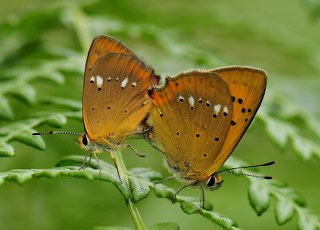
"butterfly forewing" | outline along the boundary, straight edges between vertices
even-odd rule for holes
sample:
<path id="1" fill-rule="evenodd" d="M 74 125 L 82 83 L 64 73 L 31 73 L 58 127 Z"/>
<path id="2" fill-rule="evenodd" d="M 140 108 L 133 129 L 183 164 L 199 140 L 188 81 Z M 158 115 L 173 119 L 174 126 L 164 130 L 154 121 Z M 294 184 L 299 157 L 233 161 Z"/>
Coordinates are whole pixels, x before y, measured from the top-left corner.
<path id="1" fill-rule="evenodd" d="M 232 105 L 228 88 L 224 81 L 215 74 L 195 71 L 184 73 L 168 79 L 165 87 L 154 90 L 151 95 L 154 105 L 151 114 L 153 131 L 152 135 L 155 142 L 159 144 L 159 148 L 165 153 L 169 166 L 183 175 L 186 179 L 197 180 L 202 177 L 202 172 L 211 166 L 219 153 L 229 129 L 232 116 Z"/>
<path id="2" fill-rule="evenodd" d="M 83 94 L 83 117 L 86 131 L 91 140 L 95 140 L 102 138 L 107 138 L 115 143 L 121 142 L 127 135 L 137 131 L 140 123 L 147 115 L 152 104 L 147 102 L 149 99 L 147 93 L 151 83 L 150 79 L 153 75 L 153 70 L 139 59 L 132 55 L 116 54 L 108 54 L 98 60 L 88 73 L 85 79 Z"/>
<path id="3" fill-rule="evenodd" d="M 210 170 L 213 174 L 227 159 L 229 157 L 249 126 L 255 115 L 262 101 L 266 87 L 266 75 L 264 71 L 247 67 L 227 67 L 218 69 L 212 71 L 220 76 L 227 84 L 230 92 L 233 106 L 233 114 L 230 128 L 222 148 Z"/>
<path id="4" fill-rule="evenodd" d="M 90 70 L 100 58 L 108 54 L 113 53 L 121 54 L 130 55 L 136 56 L 138 58 L 129 48 L 119 41 L 109 36 L 101 35 L 96 37 L 93 41 L 89 50 L 87 59 L 86 63 L 85 74 L 85 78 L 89 77 L 88 73 Z"/>

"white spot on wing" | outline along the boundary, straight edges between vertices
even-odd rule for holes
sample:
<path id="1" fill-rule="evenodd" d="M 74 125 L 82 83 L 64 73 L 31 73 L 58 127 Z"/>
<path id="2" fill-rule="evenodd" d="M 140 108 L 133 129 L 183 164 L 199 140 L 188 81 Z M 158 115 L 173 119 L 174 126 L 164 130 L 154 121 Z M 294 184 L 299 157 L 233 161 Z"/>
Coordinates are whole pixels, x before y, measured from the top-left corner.
<path id="1" fill-rule="evenodd" d="M 178 99 L 181 101 L 184 101 L 184 97 L 180 95 L 179 95 Z"/>
<path id="2" fill-rule="evenodd" d="M 127 85 L 128 81 L 128 75 L 121 83 L 121 87 L 123 88 Z"/>
<path id="3" fill-rule="evenodd" d="M 134 88 L 137 84 L 137 82 L 133 82 L 132 85 Z"/>
<path id="4" fill-rule="evenodd" d="M 158 108 L 157 109 L 159 113 L 160 117 L 164 116 L 163 115 L 162 111 Z"/>
<path id="5" fill-rule="evenodd" d="M 228 109 L 226 105 L 223 109 L 223 112 L 227 114 L 228 114 Z"/>
<path id="6" fill-rule="evenodd" d="M 191 107 L 194 107 L 195 101 L 193 97 L 194 96 L 190 96 L 188 100 L 189 100 L 189 103 Z"/>
<path id="7" fill-rule="evenodd" d="M 111 81 L 111 77 L 108 77 L 107 80 L 110 81 Z"/>
<path id="8" fill-rule="evenodd" d="M 221 104 L 217 104 L 215 105 L 214 106 L 214 113 L 217 114 L 220 112 L 221 108 Z"/>
<path id="9" fill-rule="evenodd" d="M 96 83 L 98 88 L 101 88 L 103 84 L 103 78 L 99 75 L 97 75 L 96 78 Z"/>

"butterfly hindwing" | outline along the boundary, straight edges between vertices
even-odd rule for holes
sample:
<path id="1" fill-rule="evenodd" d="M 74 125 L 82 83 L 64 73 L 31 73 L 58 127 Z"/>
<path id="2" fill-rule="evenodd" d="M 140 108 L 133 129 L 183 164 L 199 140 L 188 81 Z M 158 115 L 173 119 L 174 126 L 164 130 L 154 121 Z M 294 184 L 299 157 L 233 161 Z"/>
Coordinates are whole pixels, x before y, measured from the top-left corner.
<path id="1" fill-rule="evenodd" d="M 267 79 L 265 72 L 261 70 L 248 67 L 227 67 L 213 70 L 212 72 L 218 74 L 227 84 L 230 92 L 233 108 L 233 114 L 230 128 L 229 130 L 223 146 L 220 152 L 209 171 L 213 173 L 227 160 L 242 137 L 252 121 L 262 101 L 265 92 Z"/>
<path id="2" fill-rule="evenodd" d="M 147 92 L 150 87 L 151 82 L 150 80 L 153 74 L 153 70 L 138 59 L 135 56 L 111 53 L 99 59 L 89 72 L 84 84 L 83 97 L 83 117 L 86 131 L 91 139 L 96 140 L 99 138 L 107 138 L 111 139 L 115 142 L 121 142 L 126 135 L 136 131 L 140 123 L 146 116 L 152 103 L 148 103 L 148 97 Z"/>

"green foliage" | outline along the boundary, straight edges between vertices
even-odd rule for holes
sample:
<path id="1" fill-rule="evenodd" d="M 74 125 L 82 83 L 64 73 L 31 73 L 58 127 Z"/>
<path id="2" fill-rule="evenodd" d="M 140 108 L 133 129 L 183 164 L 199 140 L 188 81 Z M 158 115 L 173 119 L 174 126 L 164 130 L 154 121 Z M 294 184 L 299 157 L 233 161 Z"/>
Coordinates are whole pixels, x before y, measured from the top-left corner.
<path id="1" fill-rule="evenodd" d="M 320 133 L 318 128 L 320 125 L 320 121 L 317 117 L 310 113 L 309 109 L 307 109 L 284 96 L 283 96 L 278 92 L 271 91 L 266 101 L 269 104 L 260 111 L 258 117 L 265 123 L 266 131 L 272 142 L 279 148 L 283 150 L 291 143 L 295 153 L 304 160 L 309 160 L 313 157 L 320 159 L 320 144 L 316 140 L 320 137 Z M 301 131 L 301 127 L 292 122 L 293 119 L 297 119 L 301 120 L 305 128 L 304 132 Z M 307 137 L 304 133 L 306 129 L 313 137 Z"/>
<path id="2" fill-rule="evenodd" d="M 0 173 L 0 184 L 2 184 L 6 181 L 22 184 L 34 178 L 54 178 L 64 176 L 82 178 L 89 180 L 99 180 L 113 183 L 127 200 L 131 195 L 135 204 L 148 196 L 150 189 L 154 190 L 157 196 L 171 200 L 174 194 L 172 190 L 162 185 L 155 185 L 149 181 L 152 180 L 162 178 L 162 175 L 152 170 L 144 168 L 134 168 L 129 171 L 130 189 L 126 187 L 124 183 L 120 180 L 115 167 L 103 161 L 99 161 L 99 164 L 92 160 L 89 167 L 82 170 L 78 167 L 69 165 L 80 165 L 85 161 L 85 157 L 77 156 L 71 156 L 61 159 L 56 168 L 46 169 L 16 169 Z M 224 216 L 218 213 L 204 210 L 199 207 L 199 201 L 194 199 L 195 198 L 178 196 L 177 202 L 180 203 L 183 211 L 188 214 L 197 213 L 215 222 L 225 229 L 235 229 L 235 222 Z M 168 229 L 172 228 L 172 224 L 169 224 Z M 153 228 L 157 229 L 155 226 Z"/>
<path id="3" fill-rule="evenodd" d="M 302 197 L 299 195 L 291 188 L 287 185 L 274 179 L 272 180 L 258 180 L 254 178 L 248 178 L 250 182 L 248 195 L 250 203 L 252 207 L 259 216 L 263 214 L 269 207 L 271 203 L 271 196 L 276 200 L 275 215 L 277 223 L 281 225 L 286 223 L 292 219 L 295 213 L 298 215 L 298 223 L 299 229 L 316 229 L 320 227 L 319 217 L 314 213 L 310 210 L 305 207 L 305 203 Z M 232 167 L 242 165 L 246 165 L 243 161 L 236 160 L 233 156 L 232 161 L 228 161 L 226 164 L 227 167 Z M 252 174 L 252 172 L 242 169 L 240 173 Z M 255 171 L 255 175 L 258 175 Z"/>
<path id="4" fill-rule="evenodd" d="M 315 20 L 318 20 L 320 16 L 320 3 L 319 1 L 311 0 L 303 0 L 304 4 L 307 8 L 310 13 L 311 18 Z"/>
<path id="5" fill-rule="evenodd" d="M 128 21 L 135 16 L 127 14 L 128 19 L 116 19 L 111 16 L 106 16 L 102 13 L 92 14 L 93 9 L 98 9 L 103 3 L 99 1 L 79 1 L 79 3 L 58 3 L 35 10 L 5 17 L 0 22 L 0 157 L 11 157 L 21 153 L 15 150 L 16 142 L 44 151 L 46 147 L 43 137 L 30 135 L 45 126 L 59 128 L 63 127 L 71 120 L 81 121 L 81 102 L 68 94 L 71 88 L 66 83 L 75 75 L 82 76 L 85 54 L 94 35 L 102 33 L 114 34 L 125 37 L 129 40 L 140 40 L 158 47 L 166 56 L 158 58 L 161 66 L 168 66 L 168 59 L 179 59 L 181 66 L 190 64 L 202 67 L 228 65 L 232 62 L 215 50 L 196 47 L 189 40 L 183 41 L 178 39 L 197 26 L 180 28 L 173 30 L 160 25 L 145 24 L 143 18 L 132 23 Z M 300 101 L 293 97 L 294 93 L 282 90 L 282 86 L 299 88 L 300 98 L 310 93 L 308 89 L 301 88 L 301 82 L 277 83 L 276 79 L 282 75 L 274 73 L 270 80 L 265 100 L 257 116 L 270 140 L 278 149 L 284 151 L 291 147 L 298 157 L 309 163 L 315 159 L 318 163 L 320 156 L 320 128 L 319 109 L 312 112 Z M 1 186 L 6 181 L 22 184 L 34 178 L 47 178 L 68 177 L 96 181 L 111 182 L 123 196 L 136 228 L 141 230 L 146 228 L 136 207 L 137 203 L 150 196 L 150 191 L 157 197 L 171 201 L 175 190 L 161 184 L 156 185 L 152 182 L 162 178 L 161 173 L 145 168 L 133 168 L 128 171 L 123 167 L 123 172 L 128 182 L 120 180 L 117 172 L 113 166 L 103 161 L 98 164 L 94 159 L 86 169 L 80 170 L 78 166 L 84 162 L 84 156 L 69 156 L 61 159 L 55 168 L 43 169 L 13 169 L 0 173 Z M 319 217 L 307 207 L 303 199 L 289 186 L 277 180 L 267 181 L 248 177 L 250 185 L 248 195 L 250 204 L 259 216 L 269 209 L 271 202 L 275 202 L 275 220 L 280 225 L 290 222 L 296 214 L 298 229 L 320 229 Z M 261 32 L 261 25 L 250 22 L 229 19 L 218 8 L 210 14 L 213 18 L 211 23 L 226 30 L 219 31 L 246 41 L 254 36 L 265 37 L 263 41 L 272 47 L 281 47 L 284 54 L 293 64 L 305 59 L 310 69 L 320 74 L 320 69 L 313 48 L 301 44 L 293 34 L 287 34 L 280 29 L 265 26 Z M 206 201 L 204 209 L 199 208 L 199 198 L 178 195 L 175 201 L 180 204 L 181 210 L 187 214 L 198 214 L 225 229 L 237 229 L 237 224 L 231 218 L 212 210 L 212 205 Z M 179 229 L 178 225 L 174 223 L 153 224 L 149 229 Z M 313 17 L 317 18 L 320 13 L 316 2 L 305 1 Z M 228 168 L 248 164 L 233 157 L 224 165 Z M 67 96 L 62 98 L 65 94 L 47 94 L 45 89 L 63 88 Z M 122 227 L 95 227 L 89 229 L 130 229 Z M 253 173 L 247 170 L 241 170 L 240 173 Z M 196 39 L 198 35 L 189 33 Z M 278 36 L 266 36 L 269 34 L 277 34 Z M 299 72 L 305 69 L 297 67 Z M 170 67 L 164 71 L 171 72 Z M 82 90 L 77 87 L 71 90 Z"/>
<path id="6" fill-rule="evenodd" d="M 249 191 L 249 200 L 251 205 L 255 210 L 258 215 L 260 215 L 265 211 L 266 211 L 270 204 L 270 196 L 272 195 L 277 201 L 275 211 L 276 222 L 280 225 L 284 224 L 292 219 L 295 213 L 298 215 L 298 224 L 300 229 L 317 229 L 319 226 L 319 219 L 315 213 L 305 207 L 304 208 L 305 204 L 301 197 L 297 194 L 289 187 L 277 181 L 274 181 L 270 184 L 255 180 L 251 180 Z"/>
<path id="7" fill-rule="evenodd" d="M 66 112 L 64 113 L 58 113 L 54 114 L 54 113 L 43 115 L 41 117 L 28 119 L 14 122 L 8 122 L 7 125 L 3 125 L 0 129 L 0 156 L 5 157 L 15 156 L 13 145 L 9 144 L 12 141 L 17 141 L 41 150 L 44 150 L 46 146 L 41 136 L 36 137 L 32 136 L 32 133 L 36 132 L 34 127 L 45 123 L 57 128 L 61 127 L 67 123 L 67 118 L 81 119 L 81 112 Z"/>
<path id="8" fill-rule="evenodd" d="M 162 229 L 167 230 L 178 230 L 180 229 L 179 226 L 178 226 L 174 223 L 159 223 L 161 224 L 157 224 L 150 227 L 151 230 L 164 230 Z"/>

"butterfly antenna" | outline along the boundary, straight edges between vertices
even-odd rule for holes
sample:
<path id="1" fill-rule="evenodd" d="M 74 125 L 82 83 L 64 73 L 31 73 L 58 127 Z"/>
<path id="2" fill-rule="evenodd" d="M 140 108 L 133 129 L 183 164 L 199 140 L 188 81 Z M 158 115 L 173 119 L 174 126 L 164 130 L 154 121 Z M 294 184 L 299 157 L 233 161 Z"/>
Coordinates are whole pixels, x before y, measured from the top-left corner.
<path id="1" fill-rule="evenodd" d="M 32 135 L 39 135 L 54 134 L 63 134 L 74 135 L 81 136 L 82 134 L 76 132 L 64 131 L 47 131 L 49 132 L 44 132 L 32 133 Z"/>
<path id="2" fill-rule="evenodd" d="M 231 168 L 219 171 L 218 174 L 227 174 L 238 175 L 242 175 L 246 176 L 259 178 L 266 179 L 273 179 L 273 177 L 269 176 L 262 176 L 250 174 L 245 173 L 241 173 L 231 172 L 233 170 L 240 169 L 253 168 L 258 167 L 269 166 L 275 164 L 275 161 L 272 161 L 267 163 L 254 165 L 247 166 L 243 166 Z"/>

